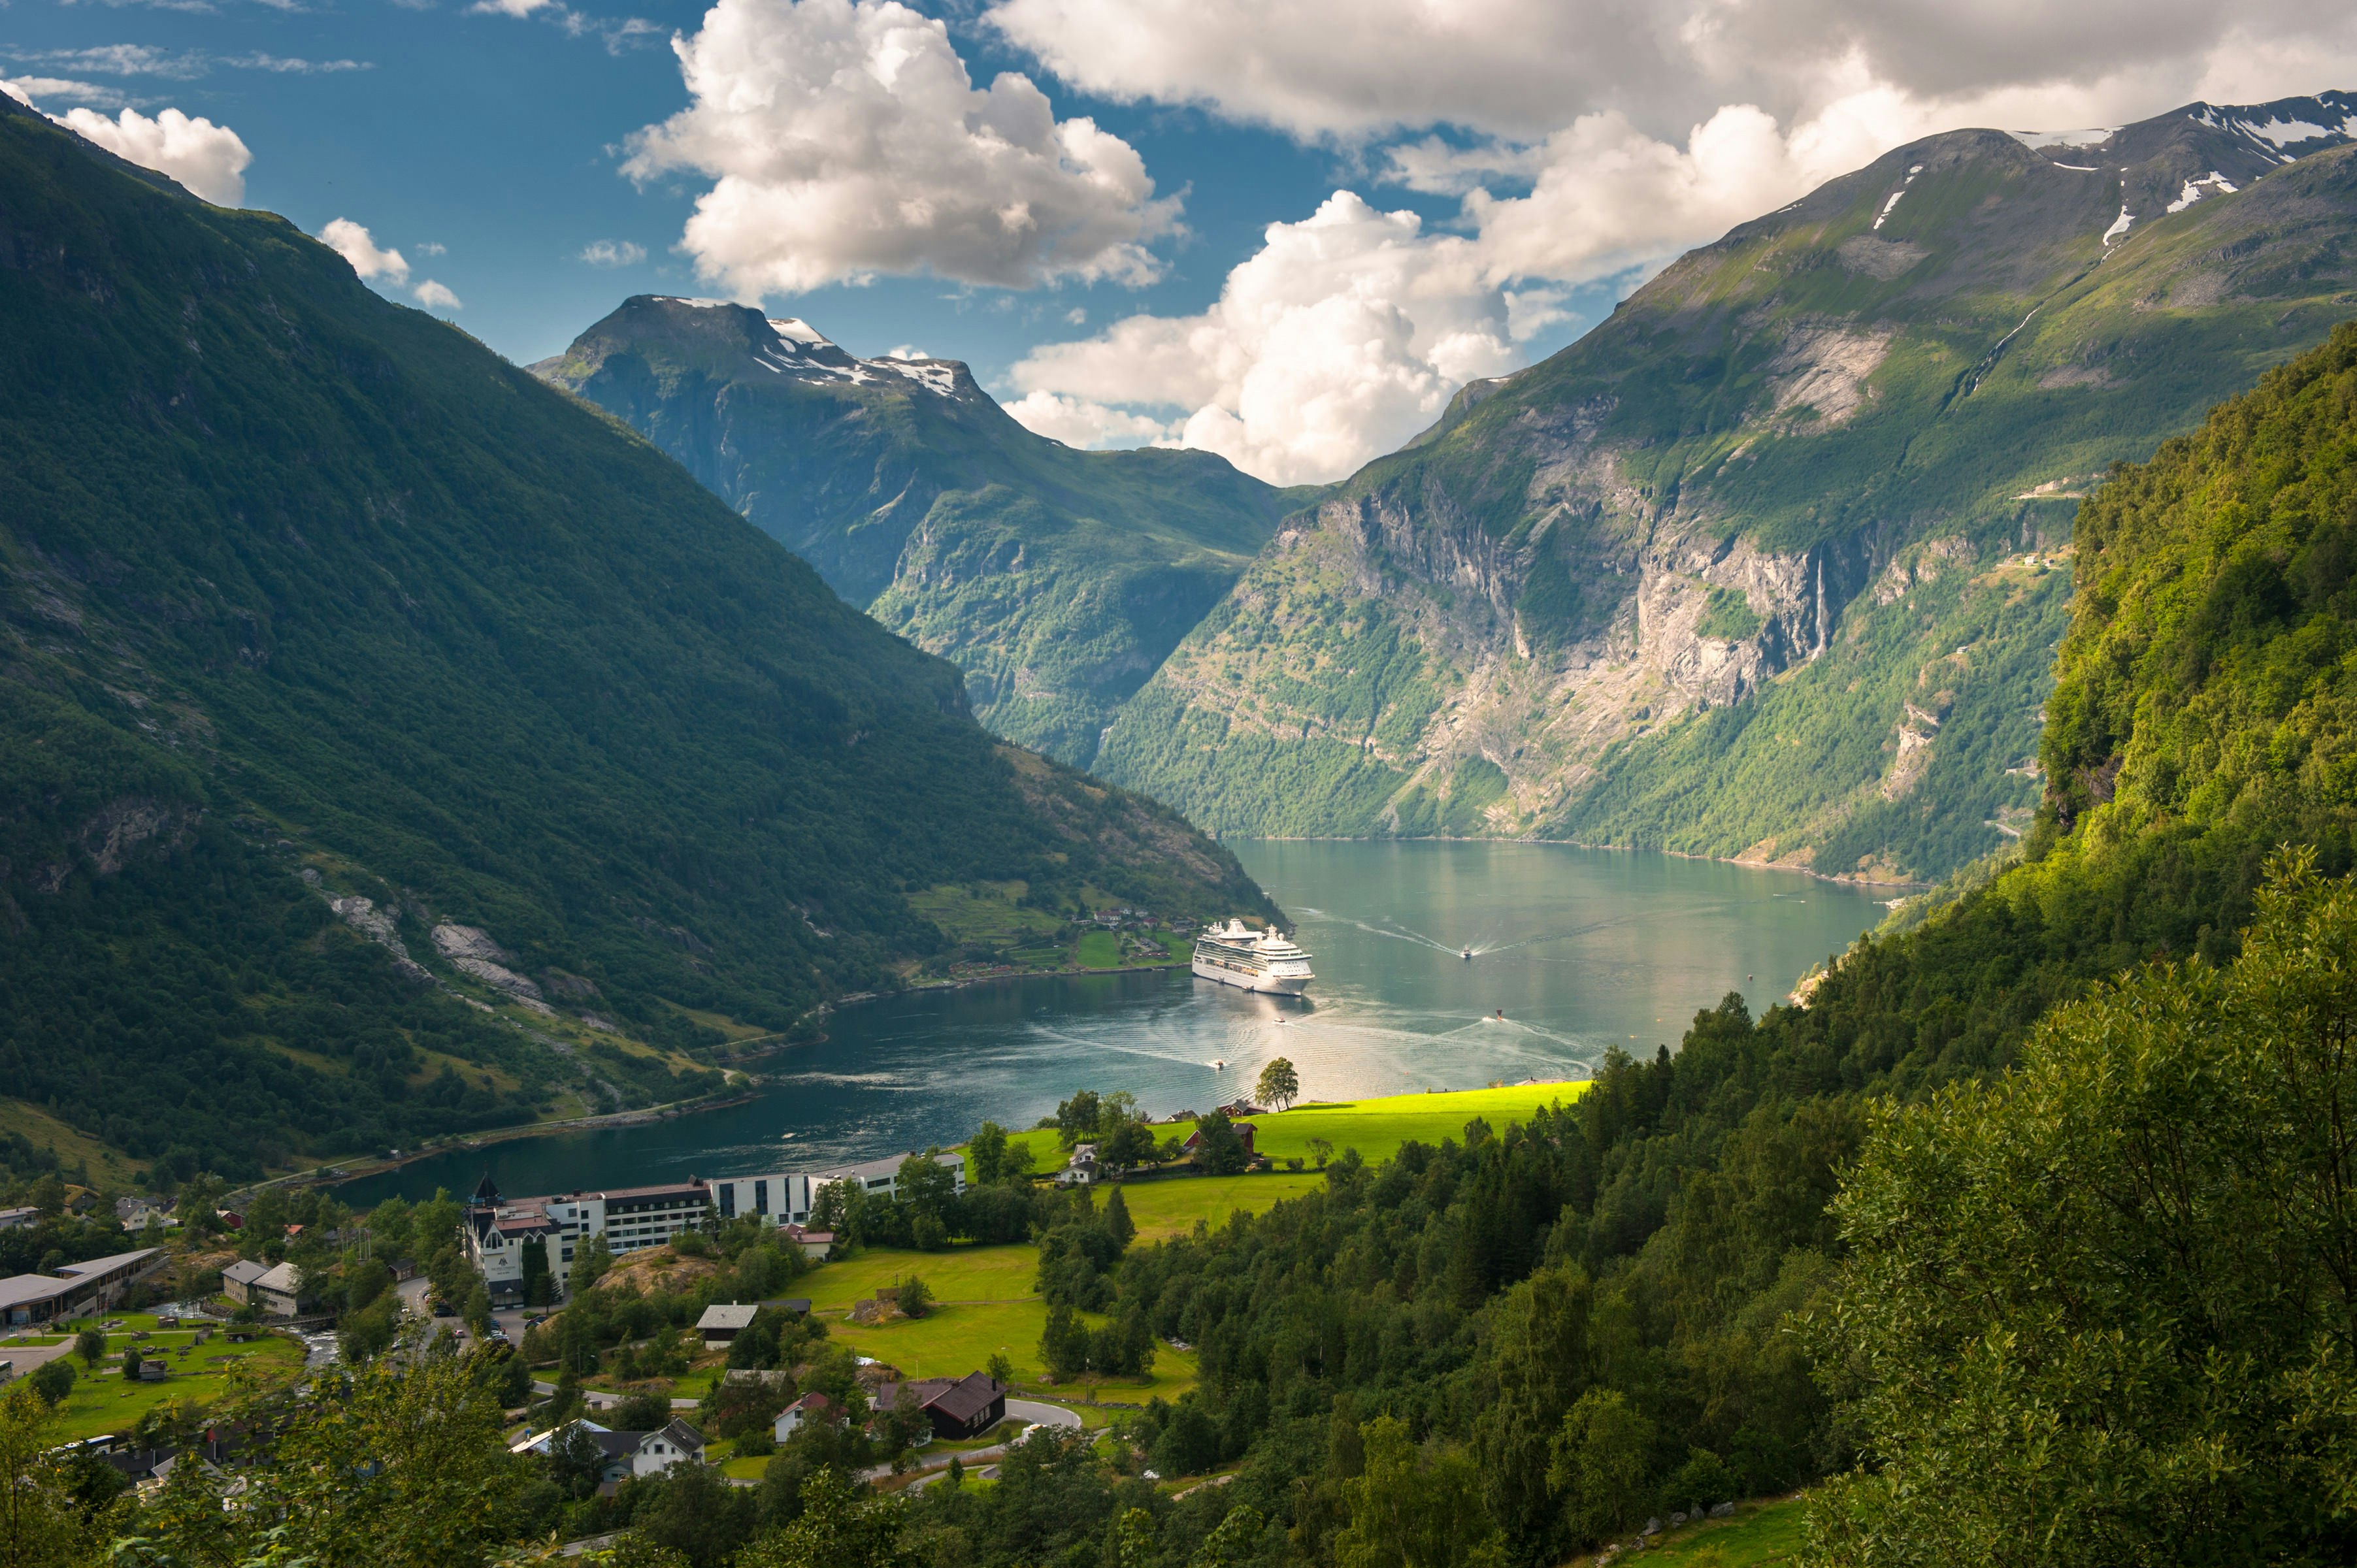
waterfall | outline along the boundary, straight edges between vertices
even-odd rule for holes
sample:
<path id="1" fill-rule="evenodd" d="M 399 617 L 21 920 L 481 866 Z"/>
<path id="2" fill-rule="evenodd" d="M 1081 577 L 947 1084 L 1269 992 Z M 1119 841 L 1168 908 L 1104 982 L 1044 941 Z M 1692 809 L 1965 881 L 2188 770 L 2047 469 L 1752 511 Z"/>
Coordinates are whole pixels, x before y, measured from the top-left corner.
<path id="1" fill-rule="evenodd" d="M 1815 579 L 1815 607 L 1816 636 L 1815 646 L 1811 655 L 1812 660 L 1825 652 L 1827 632 L 1823 565 L 1823 560 L 1821 556 L 1816 564 Z"/>

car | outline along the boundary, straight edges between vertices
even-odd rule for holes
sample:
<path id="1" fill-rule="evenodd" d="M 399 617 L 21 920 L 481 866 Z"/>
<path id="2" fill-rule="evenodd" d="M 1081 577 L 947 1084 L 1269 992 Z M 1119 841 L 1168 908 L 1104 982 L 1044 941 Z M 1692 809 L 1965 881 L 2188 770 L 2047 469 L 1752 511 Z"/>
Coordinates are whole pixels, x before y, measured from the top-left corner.
<path id="1" fill-rule="evenodd" d="M 456 1310 L 446 1301 L 436 1300 L 431 1304 L 433 1316 L 436 1317 L 448 1317 L 457 1316 Z"/>

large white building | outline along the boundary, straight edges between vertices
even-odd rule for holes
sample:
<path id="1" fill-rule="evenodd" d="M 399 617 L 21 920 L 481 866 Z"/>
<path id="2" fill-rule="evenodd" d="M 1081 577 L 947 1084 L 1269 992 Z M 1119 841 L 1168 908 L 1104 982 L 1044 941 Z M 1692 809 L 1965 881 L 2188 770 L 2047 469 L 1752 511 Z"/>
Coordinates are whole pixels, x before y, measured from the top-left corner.
<path id="1" fill-rule="evenodd" d="M 463 1223 L 467 1253 L 496 1301 L 521 1293 L 525 1246 L 535 1240 L 545 1245 L 549 1267 L 560 1291 L 578 1250 L 600 1236 L 615 1255 L 666 1243 L 680 1232 L 751 1216 L 780 1229 L 807 1222 L 818 1192 L 835 1182 L 851 1181 L 870 1196 L 897 1197 L 900 1157 L 894 1157 L 811 1174 L 790 1173 L 688 1181 L 662 1186 L 506 1199 L 486 1175 L 468 1201 Z M 952 1172 L 956 1192 L 964 1191 L 963 1159 L 946 1153 L 933 1158 Z"/>

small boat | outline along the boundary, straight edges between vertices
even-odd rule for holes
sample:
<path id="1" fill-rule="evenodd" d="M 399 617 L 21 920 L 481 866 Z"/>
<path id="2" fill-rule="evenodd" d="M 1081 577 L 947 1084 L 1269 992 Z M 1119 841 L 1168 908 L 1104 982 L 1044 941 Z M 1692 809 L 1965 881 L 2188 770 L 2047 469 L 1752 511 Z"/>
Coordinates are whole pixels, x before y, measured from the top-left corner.
<path id="1" fill-rule="evenodd" d="M 1460 956 L 1465 961 L 1469 961 L 1474 956 L 1469 947 L 1463 950 Z"/>
<path id="2" fill-rule="evenodd" d="M 1211 1065 L 1214 1071 L 1224 1071 L 1227 1065 L 1225 1061 L 1215 1059 Z"/>

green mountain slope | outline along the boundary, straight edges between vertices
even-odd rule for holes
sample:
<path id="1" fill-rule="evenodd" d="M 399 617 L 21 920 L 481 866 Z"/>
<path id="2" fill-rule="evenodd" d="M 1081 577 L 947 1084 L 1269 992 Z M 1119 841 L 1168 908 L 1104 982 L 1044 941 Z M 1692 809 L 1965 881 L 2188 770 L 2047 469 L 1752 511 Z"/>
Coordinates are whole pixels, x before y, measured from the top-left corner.
<path id="1" fill-rule="evenodd" d="M 845 598 L 964 671 L 978 718 L 995 731 L 1073 765 L 1086 766 L 1114 713 L 1232 584 L 1269 535 L 1287 497 L 1209 453 L 1157 449 L 1084 453 L 1030 433 L 1007 415 L 955 360 L 857 360 L 798 320 L 770 321 L 749 306 L 636 295 L 533 371 L 629 422 L 758 525 L 809 560 Z"/>
<path id="2" fill-rule="evenodd" d="M 2352 104 L 2335 95 L 2250 110 L 2193 108 L 2121 130 L 2093 147 L 2040 146 L 1998 132 L 1954 132 L 1910 145 L 1679 261 L 1575 346 L 1516 377 L 1467 388 L 1438 427 L 1295 520 L 1123 713 L 1094 766 L 1223 832 L 1299 833 L 1536 833 L 1781 862 L 1837 875 L 1935 877 L 2025 831 L 2037 798 L 2038 709 L 2066 612 L 2071 505 L 2116 461 L 2141 459 L 2217 402 L 2357 313 L 2357 156 L 2335 131 L 2282 148 L 2257 133 L 2292 118 L 2339 126 Z"/>
<path id="3" fill-rule="evenodd" d="M 211 209 L 31 114 L 0 103 L 0 1123 L 48 1115 L 145 1158 L 243 1174 L 289 1159 L 543 1114 L 676 1098 L 717 1082 L 687 1054 L 720 1037 L 690 1013 L 784 1030 L 826 996 L 880 986 L 945 942 L 909 896 L 988 881 L 1052 911 L 1103 898 L 1173 909 L 1268 908 L 1232 858 L 1167 811 L 1001 745 L 971 722 L 958 671 L 880 629 L 651 447 L 428 317 L 382 301 L 338 257 L 272 215 Z"/>

